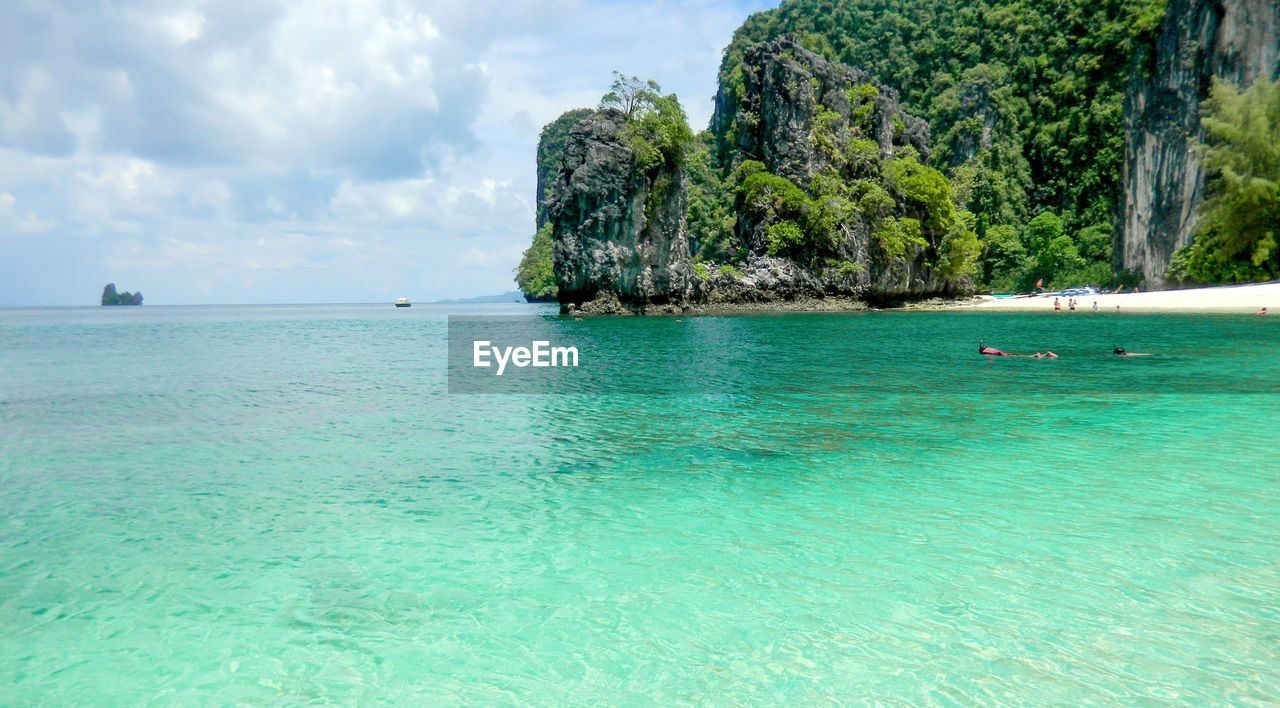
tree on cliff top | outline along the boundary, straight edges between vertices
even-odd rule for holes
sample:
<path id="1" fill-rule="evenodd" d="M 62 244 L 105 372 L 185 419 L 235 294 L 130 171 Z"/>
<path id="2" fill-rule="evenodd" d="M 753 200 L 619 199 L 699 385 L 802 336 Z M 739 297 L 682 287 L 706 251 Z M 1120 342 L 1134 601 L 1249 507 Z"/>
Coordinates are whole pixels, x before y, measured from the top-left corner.
<path id="1" fill-rule="evenodd" d="M 637 76 L 627 77 L 620 72 L 613 71 L 614 79 L 609 90 L 600 101 L 600 109 L 614 108 L 622 112 L 630 120 L 647 111 L 652 110 L 656 102 L 661 96 L 661 88 L 654 80 L 642 81 Z"/>
<path id="2" fill-rule="evenodd" d="M 1209 177 L 1207 198 L 1200 208 L 1195 241 L 1176 256 L 1169 273 L 1172 279 L 1191 279 L 1207 283 L 1260 281 L 1280 278 L 1280 89 L 1280 83 L 1261 79 L 1242 92 L 1231 83 L 1215 79 L 1209 99 L 1202 105 L 1206 142 L 1199 147 Z"/>
<path id="3" fill-rule="evenodd" d="M 693 133 L 689 127 L 686 115 L 675 93 L 663 95 L 661 87 L 655 80 L 641 81 L 635 76 L 628 78 L 616 70 L 610 91 L 603 96 L 600 103 L 600 110 L 615 109 L 623 113 L 628 121 L 627 133 L 641 173 L 649 172 L 664 164 L 672 169 L 683 163 L 685 149 L 693 140 Z"/>

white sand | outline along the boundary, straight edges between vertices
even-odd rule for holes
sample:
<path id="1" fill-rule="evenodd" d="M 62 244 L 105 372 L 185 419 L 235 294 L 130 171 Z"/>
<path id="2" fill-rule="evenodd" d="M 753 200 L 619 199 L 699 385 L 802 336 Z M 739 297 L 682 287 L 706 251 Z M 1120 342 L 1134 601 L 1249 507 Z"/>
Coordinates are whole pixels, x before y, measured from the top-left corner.
<path id="1" fill-rule="evenodd" d="M 1209 311 L 1253 313 L 1266 306 L 1269 313 L 1280 316 L 1280 281 L 1260 284 L 1146 292 L 1077 296 L 1077 312 L 1091 312 L 1096 301 L 1100 312 L 1115 312 L 1118 305 L 1121 311 Z M 971 302 L 957 305 L 964 309 L 1042 311 L 1053 312 L 1054 296 L 996 298 L 989 296 L 979 296 Z M 1069 311 L 1067 298 L 1059 298 L 1064 313 Z"/>

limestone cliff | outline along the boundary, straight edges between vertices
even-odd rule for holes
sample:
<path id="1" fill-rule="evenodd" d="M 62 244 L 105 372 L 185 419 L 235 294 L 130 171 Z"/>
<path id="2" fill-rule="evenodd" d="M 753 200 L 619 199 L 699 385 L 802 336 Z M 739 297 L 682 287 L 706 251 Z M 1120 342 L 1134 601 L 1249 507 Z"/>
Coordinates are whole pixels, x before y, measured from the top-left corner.
<path id="1" fill-rule="evenodd" d="M 618 110 L 602 110 L 578 122 L 568 133 L 560 171 L 550 187 L 546 213 L 553 226 L 554 267 L 562 310 L 581 309 L 602 314 L 636 311 L 693 301 L 699 297 L 699 281 L 691 264 L 685 225 L 688 193 L 682 165 L 663 164 L 647 172 L 638 168 L 636 154 L 626 134 L 627 117 Z"/>
<path id="2" fill-rule="evenodd" d="M 852 186 L 835 195 L 858 205 L 839 216 L 829 252 L 790 253 L 794 267 L 766 266 L 779 282 L 764 289 L 777 289 L 785 299 L 806 291 L 812 296 L 845 295 L 876 301 L 904 300 L 963 291 L 969 285 L 963 278 L 947 279 L 935 267 L 944 234 L 930 230 L 928 218 L 889 176 L 887 167 L 898 157 L 913 156 L 926 165 L 930 156 L 928 123 L 901 110 L 897 92 L 860 69 L 828 61 L 787 36 L 746 49 L 742 61 L 742 90 L 722 86 L 717 95 L 711 130 L 720 137 L 721 157 L 733 169 L 748 161 L 760 161 L 768 172 L 794 183 L 817 202 L 829 199 L 833 193 L 818 194 L 818 180 Z M 899 255 L 886 253 L 874 234 L 886 217 L 915 219 L 925 224 L 925 244 L 919 250 Z M 745 265 L 750 269 L 765 256 L 769 223 L 747 205 L 738 204 L 738 232 L 750 255 Z M 868 192 L 884 188 L 886 199 L 878 208 L 869 206 Z"/>
<path id="3" fill-rule="evenodd" d="M 681 311 L 690 307 L 833 300 L 833 307 L 854 301 L 891 302 L 965 292 L 972 288 L 964 272 L 976 254 L 977 238 L 956 211 L 946 177 L 926 165 L 930 157 L 928 123 L 901 110 L 896 92 L 863 71 L 826 60 L 786 37 L 750 48 L 743 57 L 744 84 L 731 91 L 721 86 L 711 127 L 721 150 L 716 167 L 723 180 L 718 199 L 733 226 L 725 247 L 694 262 L 688 230 L 689 188 L 685 157 L 664 159 L 660 164 L 638 157 L 633 124 L 620 110 L 600 110 L 583 117 L 566 133 L 555 172 L 547 172 L 545 216 L 552 226 L 554 269 L 562 311 L 601 313 Z"/>
<path id="4" fill-rule="evenodd" d="M 1204 199 L 1205 175 L 1192 147 L 1203 135 L 1200 123 L 1200 103 L 1206 99 L 1212 78 L 1216 76 L 1245 87 L 1258 78 L 1276 78 L 1280 73 L 1280 3 L 1275 0 L 1170 0 L 1153 53 L 1138 53 L 1125 104 L 1126 140 L 1120 266 L 1141 273 L 1148 288 L 1165 286 L 1164 274 L 1174 252 L 1192 240 L 1196 210 Z"/>
<path id="5" fill-rule="evenodd" d="M 537 147 L 536 196 L 536 229 L 541 229 L 549 220 L 546 211 L 546 203 L 550 196 L 552 184 L 558 177 L 562 167 L 565 145 L 569 133 L 579 122 L 593 113 L 590 109 L 572 109 L 564 113 L 542 129 Z"/>
<path id="6" fill-rule="evenodd" d="M 729 136 L 731 151 L 726 160 L 735 163 L 752 159 L 762 161 L 771 172 L 806 186 L 817 174 L 844 166 L 839 152 L 820 148 L 813 129 L 819 114 L 829 110 L 839 116 L 841 125 L 866 130 L 862 137 L 875 141 L 882 157 L 892 157 L 898 148 L 909 145 L 915 148 L 926 162 L 930 156 L 928 122 L 902 112 L 896 90 L 880 83 L 863 70 L 830 62 L 787 37 L 748 48 L 743 57 L 744 80 L 742 93 L 724 86 L 717 92 L 711 132 Z M 862 86 L 872 86 L 876 91 L 861 97 L 855 93 Z M 837 131 L 845 143 L 853 136 L 853 131 Z"/>

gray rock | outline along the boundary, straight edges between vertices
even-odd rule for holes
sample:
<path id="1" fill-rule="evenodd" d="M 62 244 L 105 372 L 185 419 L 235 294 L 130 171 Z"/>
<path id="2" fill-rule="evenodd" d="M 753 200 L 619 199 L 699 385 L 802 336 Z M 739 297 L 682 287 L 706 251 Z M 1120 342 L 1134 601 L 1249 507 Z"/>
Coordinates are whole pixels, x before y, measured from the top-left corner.
<path id="1" fill-rule="evenodd" d="M 748 255 L 744 263 L 693 265 L 686 226 L 689 191 L 682 165 L 664 164 L 647 173 L 640 172 L 627 132 L 627 119 L 620 111 L 602 110 L 585 117 L 568 131 L 556 172 L 538 176 L 546 188 L 545 215 L 554 227 L 554 266 L 562 312 L 587 314 L 668 313 L 706 306 L 804 302 L 804 309 L 818 309 L 825 298 L 845 309 L 854 298 L 879 303 L 964 293 L 972 288 L 966 278 L 953 283 L 931 269 L 942 234 L 925 234 L 931 245 L 901 258 L 887 259 L 871 234 L 879 215 L 862 214 L 839 226 L 838 242 L 820 253 L 792 253 L 793 259 L 769 255 L 766 223 L 754 223 L 739 209 L 737 234 Z M 785 37 L 747 50 L 744 60 L 745 91 L 731 95 L 723 86 L 718 96 L 715 122 L 736 136 L 728 166 L 758 159 L 771 172 L 807 190 L 818 175 L 837 174 L 840 178 L 880 181 L 891 195 L 893 216 L 923 219 L 922 213 L 885 180 L 881 163 L 911 149 L 926 163 L 930 156 L 928 123 L 900 110 L 897 93 L 860 70 L 829 62 Z M 870 141 L 873 146 L 858 154 L 856 140 Z"/>
<path id="2" fill-rule="evenodd" d="M 712 125 L 736 138 L 730 164 L 735 167 L 748 159 L 761 161 L 771 173 L 784 177 L 807 189 L 817 176 L 834 172 L 847 179 L 863 178 L 884 181 L 879 165 L 854 166 L 845 157 L 854 140 L 873 140 L 880 161 L 891 160 L 910 147 L 926 165 L 930 157 L 928 122 L 905 113 L 900 106 L 897 91 L 883 84 L 863 70 L 828 61 L 787 36 L 746 50 L 742 63 L 744 85 L 741 94 L 721 86 Z M 777 288 L 782 297 L 797 297 L 811 289 L 821 295 L 862 297 L 871 301 L 891 302 L 930 296 L 963 293 L 971 287 L 968 282 L 948 282 L 925 264 L 936 254 L 931 247 L 904 259 L 884 259 L 872 237 L 873 219 L 866 216 L 840 225 L 842 236 L 836 247 L 836 261 L 853 265 L 855 273 L 841 272 L 839 265 L 829 267 L 824 260 L 801 264 L 805 277 L 794 281 L 761 279 L 752 281 L 760 288 Z M 765 224 L 753 223 L 739 213 L 738 234 L 755 258 L 765 257 Z M 818 144 L 815 130 L 819 112 L 835 113 L 827 149 Z M 875 97 L 869 106 L 852 105 L 850 93 L 863 86 L 875 87 Z M 900 198 L 895 216 L 918 216 Z"/>
<path id="3" fill-rule="evenodd" d="M 551 186 L 558 176 L 563 166 L 564 147 L 569 131 L 579 122 L 593 113 L 591 109 L 571 109 L 542 128 L 537 148 L 536 194 L 537 198 L 536 219 L 535 225 L 537 230 L 549 221 L 546 210 L 546 202 L 550 195 Z"/>
<path id="4" fill-rule="evenodd" d="M 1205 174 L 1192 146 L 1204 136 L 1200 123 L 1200 103 L 1206 99 L 1212 78 L 1216 76 L 1245 87 L 1260 77 L 1274 78 L 1280 75 L 1280 3 L 1275 0 L 1170 0 L 1153 55 L 1143 52 L 1137 56 L 1125 103 L 1126 140 L 1120 266 L 1141 273 L 1148 289 L 1167 286 L 1164 276 L 1174 252 L 1193 240 L 1197 210 L 1205 197 Z"/>
<path id="5" fill-rule="evenodd" d="M 749 48 L 743 56 L 744 90 L 741 96 L 723 85 L 718 92 L 712 122 L 715 132 L 734 132 L 736 139 L 732 167 L 746 160 L 760 160 L 772 172 L 806 187 L 818 173 L 838 167 L 830 155 L 814 145 L 813 130 L 818 105 L 838 114 L 845 125 L 863 122 L 850 117 L 854 107 L 849 104 L 848 89 L 869 84 L 877 89 L 874 108 L 869 120 L 870 138 L 878 142 L 882 159 L 891 159 L 902 146 L 913 146 L 926 164 L 930 158 L 928 122 L 901 111 L 897 91 L 881 83 L 863 70 L 828 61 L 787 36 Z M 836 136 L 843 147 L 852 136 L 847 130 Z M 901 133 L 894 119 L 901 123 Z"/>
<path id="6" fill-rule="evenodd" d="M 682 166 L 661 166 L 649 175 L 638 172 L 634 153 L 624 133 L 628 122 L 621 112 L 610 109 L 592 114 L 570 130 L 559 175 L 549 190 L 547 214 L 554 227 L 554 268 L 559 290 L 559 300 L 564 311 L 589 309 L 586 304 L 603 297 L 596 309 L 641 311 L 668 303 L 680 303 L 699 299 L 702 281 L 693 270 L 686 233 L 687 189 Z"/>

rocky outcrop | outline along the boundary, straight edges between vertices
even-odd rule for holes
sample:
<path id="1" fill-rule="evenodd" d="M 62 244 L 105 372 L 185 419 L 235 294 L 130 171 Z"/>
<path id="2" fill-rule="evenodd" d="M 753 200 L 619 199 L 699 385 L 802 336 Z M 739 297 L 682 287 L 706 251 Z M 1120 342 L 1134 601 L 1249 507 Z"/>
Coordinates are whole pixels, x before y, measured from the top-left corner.
<path id="1" fill-rule="evenodd" d="M 1197 209 L 1204 199 L 1205 175 L 1193 147 L 1203 134 L 1200 124 L 1200 103 L 1207 98 L 1213 76 L 1245 86 L 1260 78 L 1275 78 L 1280 72 L 1280 3 L 1275 0 L 1170 0 L 1153 53 L 1141 51 L 1134 61 L 1134 72 L 1125 101 L 1126 138 L 1120 267 L 1141 273 L 1148 288 L 1165 287 L 1164 274 L 1175 251 L 1192 241 Z"/>
<path id="2" fill-rule="evenodd" d="M 554 267 L 562 309 L 607 313 L 637 311 L 699 300 L 702 284 L 691 263 L 685 223 L 687 192 L 683 166 L 663 164 L 647 173 L 638 169 L 636 155 L 628 139 L 626 115 L 611 109 L 598 112 L 576 124 L 568 133 L 561 169 L 549 192 L 547 215 L 553 226 Z"/>
<path id="3" fill-rule="evenodd" d="M 562 312 L 601 314 L 680 311 L 690 308 L 822 301 L 887 303 L 964 293 L 971 287 L 967 278 L 945 278 L 938 268 L 955 215 L 945 177 L 925 167 L 930 157 L 928 123 L 901 111 L 897 92 L 860 70 L 829 62 L 786 37 L 748 49 L 743 58 L 744 85 L 719 89 L 713 126 L 720 144 L 729 146 L 719 166 L 735 186 L 723 195 L 736 217 L 732 263 L 692 262 L 686 221 L 690 199 L 682 155 L 667 154 L 658 166 L 640 167 L 629 117 L 613 109 L 592 112 L 567 131 L 558 168 L 547 175 L 545 215 L 552 227 L 554 270 Z M 911 196 L 905 184 L 937 178 L 942 188 Z M 889 178 L 898 169 L 902 184 Z"/>
<path id="4" fill-rule="evenodd" d="M 785 37 L 749 48 L 743 56 L 743 91 L 721 85 L 716 97 L 712 132 L 731 135 L 732 153 L 726 157 L 733 167 L 745 160 L 760 160 L 772 172 L 806 187 L 815 176 L 843 166 L 840 154 L 819 148 L 814 134 L 815 118 L 827 110 L 840 116 L 840 123 L 867 129 L 857 137 L 875 140 L 882 159 L 892 158 L 901 147 L 912 146 L 926 163 L 930 156 L 928 122 L 901 111 L 897 92 L 862 70 L 829 61 Z M 862 106 L 863 97 L 855 92 L 862 86 L 874 87 L 874 95 L 867 95 L 866 109 Z M 841 135 L 846 143 L 852 136 L 852 130 Z M 865 114 L 853 115 L 861 107 Z"/>
<path id="5" fill-rule="evenodd" d="M 920 217 L 885 178 L 884 165 L 901 155 L 914 153 L 923 164 L 930 160 L 928 122 L 901 110 L 897 91 L 859 69 L 828 61 L 787 36 L 746 49 L 742 59 L 743 87 L 721 86 L 717 95 L 711 130 L 727 137 L 732 149 L 722 158 L 733 168 L 749 160 L 760 161 L 771 174 L 783 177 L 811 193 L 816 177 L 880 183 L 893 195 L 892 216 Z M 784 285 L 783 292 L 811 288 L 819 295 L 860 297 L 875 302 L 890 302 L 963 292 L 969 283 L 948 280 L 926 264 L 936 262 L 938 233 L 927 248 L 907 258 L 891 258 L 882 253 L 872 234 L 882 214 L 864 211 L 843 221 L 831 256 L 800 264 L 806 277 Z M 752 257 L 765 257 L 765 224 L 739 209 L 738 232 Z"/>
<path id="6" fill-rule="evenodd" d="M 133 293 L 126 291 L 117 293 L 115 283 L 110 283 L 105 286 L 101 299 L 101 306 L 140 306 L 143 302 L 143 296 L 141 292 Z"/>
<path id="7" fill-rule="evenodd" d="M 564 151 L 569 132 L 582 120 L 590 116 L 594 112 L 589 109 L 580 108 L 567 111 L 542 128 L 537 148 L 536 195 L 536 229 L 541 229 L 549 220 L 547 215 L 546 204 L 549 199 L 552 185 L 556 181 L 563 166 Z M 531 301 L 547 301 L 541 299 Z"/>

